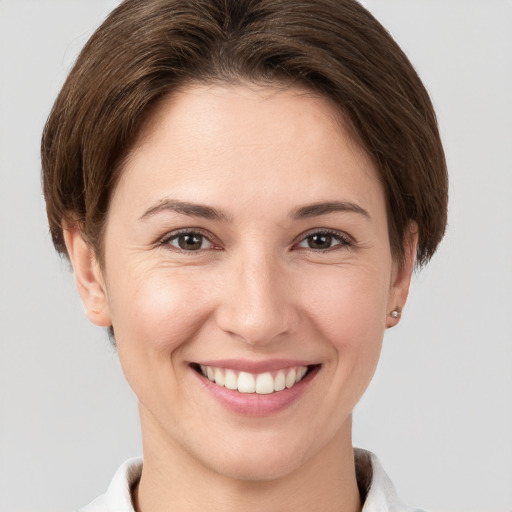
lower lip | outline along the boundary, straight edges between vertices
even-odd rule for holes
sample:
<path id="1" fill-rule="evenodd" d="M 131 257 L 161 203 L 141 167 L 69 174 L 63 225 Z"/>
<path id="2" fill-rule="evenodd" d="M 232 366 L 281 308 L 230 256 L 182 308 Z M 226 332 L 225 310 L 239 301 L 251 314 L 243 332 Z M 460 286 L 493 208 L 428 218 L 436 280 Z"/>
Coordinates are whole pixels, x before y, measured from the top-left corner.
<path id="1" fill-rule="evenodd" d="M 239 414 L 249 416 L 266 416 L 277 413 L 288 408 L 301 397 L 314 377 L 318 374 L 319 367 L 314 367 L 308 373 L 300 382 L 291 387 L 278 392 L 267 394 L 247 393 L 243 393 L 220 386 L 212 382 L 208 379 L 191 368 L 191 370 L 199 380 L 200 384 L 217 400 L 228 409 Z"/>

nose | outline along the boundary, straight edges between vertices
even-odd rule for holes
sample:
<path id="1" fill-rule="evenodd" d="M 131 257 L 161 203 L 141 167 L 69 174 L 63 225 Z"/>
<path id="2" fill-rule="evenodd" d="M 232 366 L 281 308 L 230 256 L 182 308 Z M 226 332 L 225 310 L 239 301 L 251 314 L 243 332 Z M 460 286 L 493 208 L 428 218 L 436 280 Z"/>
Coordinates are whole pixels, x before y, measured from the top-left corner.
<path id="1" fill-rule="evenodd" d="M 300 318 L 298 310 L 294 301 L 293 286 L 293 277 L 290 272 L 269 255 L 258 254 L 250 256 L 242 257 L 229 263 L 227 272 L 223 275 L 220 298 L 216 314 L 217 324 L 224 331 L 242 340 L 251 345 L 266 345 L 287 334 L 293 333 L 296 329 Z"/>

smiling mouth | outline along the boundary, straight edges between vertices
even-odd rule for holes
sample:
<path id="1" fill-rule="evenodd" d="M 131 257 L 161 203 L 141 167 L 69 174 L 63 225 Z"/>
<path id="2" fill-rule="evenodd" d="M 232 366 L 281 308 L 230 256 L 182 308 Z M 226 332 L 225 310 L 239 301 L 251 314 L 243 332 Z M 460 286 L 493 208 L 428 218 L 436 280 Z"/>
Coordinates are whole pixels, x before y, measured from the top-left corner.
<path id="1" fill-rule="evenodd" d="M 192 368 L 210 381 L 218 386 L 243 393 L 253 393 L 263 395 L 275 393 L 292 388 L 306 377 L 311 371 L 320 365 L 298 366 L 275 371 L 255 374 L 238 370 L 195 364 L 191 364 Z"/>

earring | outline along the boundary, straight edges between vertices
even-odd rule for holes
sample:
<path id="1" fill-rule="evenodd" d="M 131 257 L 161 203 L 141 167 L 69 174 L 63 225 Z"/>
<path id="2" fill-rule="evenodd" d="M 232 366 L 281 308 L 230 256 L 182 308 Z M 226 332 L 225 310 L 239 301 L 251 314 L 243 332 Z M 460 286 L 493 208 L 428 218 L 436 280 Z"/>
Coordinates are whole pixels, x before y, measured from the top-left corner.
<path id="1" fill-rule="evenodd" d="M 386 315 L 389 317 L 391 317 L 395 319 L 399 318 L 401 315 L 401 308 L 398 306 L 388 314 Z"/>

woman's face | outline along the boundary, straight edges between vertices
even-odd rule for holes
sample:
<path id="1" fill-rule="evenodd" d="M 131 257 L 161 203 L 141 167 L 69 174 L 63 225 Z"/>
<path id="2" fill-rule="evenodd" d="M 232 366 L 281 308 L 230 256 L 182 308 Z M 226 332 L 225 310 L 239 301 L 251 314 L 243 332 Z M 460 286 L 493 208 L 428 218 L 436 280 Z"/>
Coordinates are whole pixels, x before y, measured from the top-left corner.
<path id="1" fill-rule="evenodd" d="M 304 90 L 194 85 L 167 99 L 150 118 L 125 167 L 111 202 L 105 233 L 105 262 L 101 273 L 95 265 L 80 287 L 90 317 L 96 324 L 114 326 L 121 363 L 127 379 L 139 399 L 145 451 L 180 453 L 186 458 L 221 474 L 252 479 L 268 479 L 282 476 L 313 460 L 318 462 L 350 445 L 351 412 L 372 378 L 377 363 L 385 328 L 395 321 L 385 315 L 406 299 L 412 261 L 399 271 L 391 258 L 384 193 L 371 160 L 351 141 L 329 102 Z M 81 270 L 71 249 L 78 281 Z"/>

